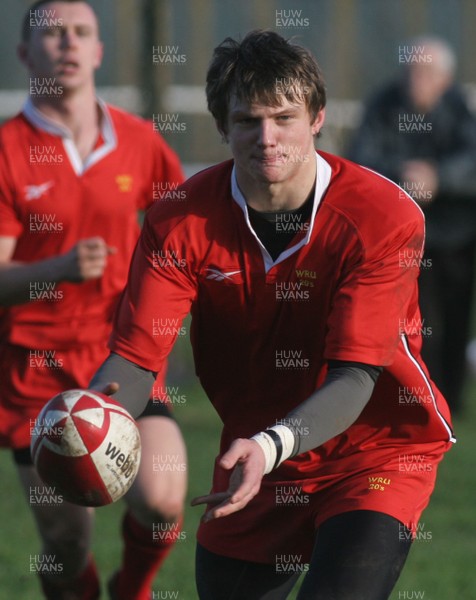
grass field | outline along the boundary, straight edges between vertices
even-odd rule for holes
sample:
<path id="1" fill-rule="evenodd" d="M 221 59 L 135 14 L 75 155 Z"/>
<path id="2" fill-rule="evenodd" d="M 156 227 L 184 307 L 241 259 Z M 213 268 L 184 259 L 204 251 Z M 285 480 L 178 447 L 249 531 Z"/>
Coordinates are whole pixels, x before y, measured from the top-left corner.
<path id="1" fill-rule="evenodd" d="M 416 599 L 433 600 L 473 600 L 476 596 L 476 513 L 474 495 L 476 487 L 476 470 L 474 464 L 476 453 L 476 407 L 475 403 L 476 385 L 473 381 L 467 388 L 467 412 L 464 417 L 455 421 L 458 442 L 442 462 L 438 483 L 429 508 L 425 512 L 422 519 L 426 536 L 414 543 L 405 569 L 392 596 L 392 600 Z M 0 452 L 0 513 L 2 517 L 0 536 L 0 600 L 36 600 L 41 598 L 36 576 L 30 569 L 30 556 L 38 553 L 38 544 L 33 523 L 28 511 L 27 502 L 22 498 L 14 469 L 8 452 Z M 198 387 L 188 380 L 187 384 L 181 384 L 180 393 L 185 395 L 186 402 L 176 407 L 175 414 L 183 429 L 189 450 L 189 498 L 208 491 L 211 476 L 213 460 L 217 450 L 219 424 L 216 416 Z M 202 508 L 187 508 L 184 525 L 185 539 L 178 542 L 154 586 L 155 598 L 177 598 L 181 600 L 195 600 L 194 573 L 194 556 L 195 534 Z M 120 503 L 97 510 L 94 550 L 104 583 L 117 566 L 121 551 L 118 533 L 123 507 Z M 181 375 L 176 372 L 170 385 L 178 385 Z"/>

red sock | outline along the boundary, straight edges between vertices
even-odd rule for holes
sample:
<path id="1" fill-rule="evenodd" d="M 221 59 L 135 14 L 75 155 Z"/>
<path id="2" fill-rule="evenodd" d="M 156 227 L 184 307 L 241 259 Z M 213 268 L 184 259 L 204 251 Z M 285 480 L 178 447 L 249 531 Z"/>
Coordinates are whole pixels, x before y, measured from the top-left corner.
<path id="1" fill-rule="evenodd" d="M 87 565 L 83 571 L 75 578 L 69 581 L 55 583 L 51 578 L 46 579 L 43 574 L 39 573 L 40 581 L 44 596 L 48 600 L 69 600 L 72 598 L 79 600 L 97 600 L 100 595 L 100 584 L 94 559 L 91 556 Z"/>
<path id="2" fill-rule="evenodd" d="M 122 566 L 116 579 L 118 600 L 150 600 L 151 594 L 151 587 L 154 577 L 180 535 L 182 520 L 175 524 L 158 523 L 146 528 L 137 522 L 128 511 L 123 519 L 123 530 L 124 546 Z"/>

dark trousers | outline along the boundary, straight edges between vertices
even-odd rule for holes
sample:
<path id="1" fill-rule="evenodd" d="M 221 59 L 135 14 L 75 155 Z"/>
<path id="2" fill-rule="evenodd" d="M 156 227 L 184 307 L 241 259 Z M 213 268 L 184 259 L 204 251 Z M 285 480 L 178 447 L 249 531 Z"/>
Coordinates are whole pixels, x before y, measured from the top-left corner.
<path id="1" fill-rule="evenodd" d="M 420 293 L 420 305 L 424 324 L 423 329 L 424 335 L 422 356 L 429 369 L 431 377 L 444 394 L 453 412 L 461 411 L 463 400 L 463 389 L 466 372 L 466 359 L 465 354 L 470 335 L 474 285 L 476 243 L 474 241 L 461 247 L 452 249 L 426 249 L 419 281 Z"/>

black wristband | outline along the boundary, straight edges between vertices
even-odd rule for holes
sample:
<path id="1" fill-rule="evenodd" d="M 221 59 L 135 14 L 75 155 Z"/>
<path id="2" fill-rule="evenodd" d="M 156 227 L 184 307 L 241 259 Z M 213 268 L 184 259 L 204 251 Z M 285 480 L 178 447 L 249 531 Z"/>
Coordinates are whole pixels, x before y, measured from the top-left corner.
<path id="1" fill-rule="evenodd" d="M 283 447 L 281 438 L 277 432 L 271 429 L 267 429 L 263 432 L 266 434 L 272 439 L 276 447 L 276 459 L 273 468 L 274 470 L 279 465 L 282 455 L 283 451 Z"/>

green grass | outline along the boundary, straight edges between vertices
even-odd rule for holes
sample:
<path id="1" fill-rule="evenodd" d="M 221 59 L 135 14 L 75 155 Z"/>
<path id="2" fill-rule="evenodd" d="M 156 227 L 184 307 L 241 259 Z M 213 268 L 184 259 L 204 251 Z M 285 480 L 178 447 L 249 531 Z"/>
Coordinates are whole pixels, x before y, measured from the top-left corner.
<path id="1" fill-rule="evenodd" d="M 476 421 L 476 407 L 470 403 L 476 389 L 474 382 L 467 390 L 468 410 L 464 417 L 455 421 L 458 442 L 441 464 L 436 490 L 429 507 L 423 515 L 425 530 L 431 532 L 431 540 L 416 542 L 411 551 L 407 564 L 391 598 L 397 600 L 408 598 L 421 598 L 425 600 L 459 599 L 468 600 L 474 597 L 474 572 L 476 561 L 476 547 L 474 535 L 476 528 L 476 515 L 474 496 L 476 485 L 476 470 L 473 465 L 476 454 L 476 437 L 473 432 Z M 8 452 L 0 452 L 0 479 L 1 483 L 0 506 L 2 521 L 0 537 L 0 600 L 36 600 L 41 597 L 35 573 L 30 573 L 29 563 L 30 555 L 38 552 L 36 533 L 26 502 L 22 497 L 15 471 Z M 180 393 L 186 395 L 186 403 L 176 406 L 175 414 L 183 430 L 189 451 L 189 469 L 190 475 L 188 499 L 208 491 L 211 478 L 213 462 L 218 446 L 219 421 L 199 387 L 189 380 L 182 386 Z M 194 571 L 195 534 L 202 508 L 192 508 L 187 505 L 184 524 L 185 539 L 178 542 L 155 582 L 154 591 L 174 593 L 181 600 L 195 600 Z M 124 504 L 120 502 L 97 510 L 94 549 L 103 583 L 116 568 L 119 562 L 121 549 L 119 529 Z M 183 377 L 179 371 L 172 374 L 172 386 Z M 190 362 L 188 350 L 184 361 Z"/>

